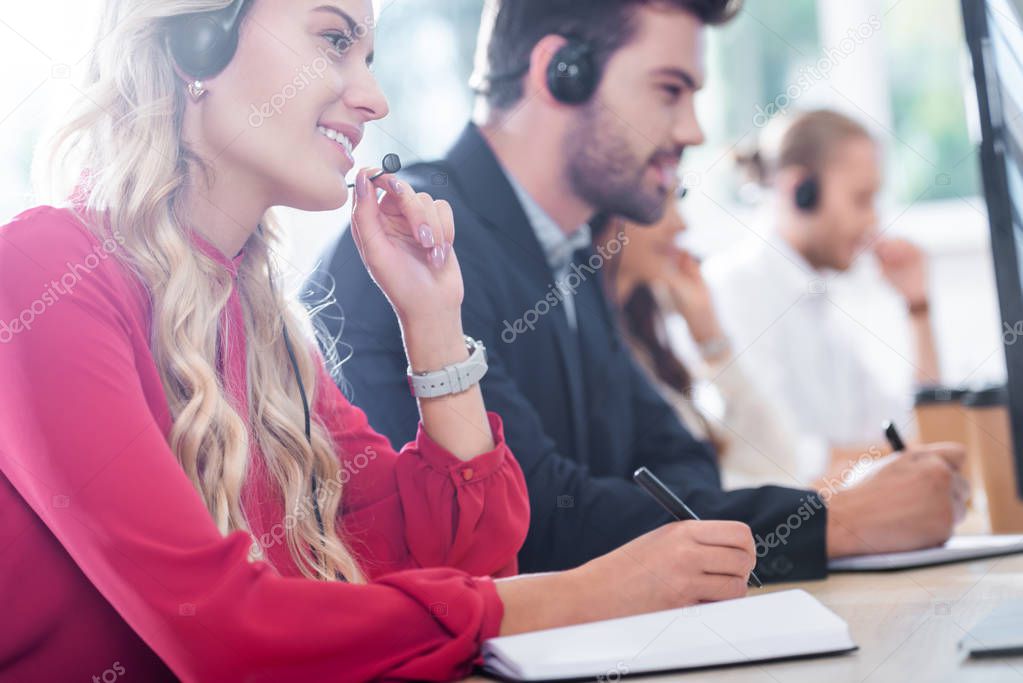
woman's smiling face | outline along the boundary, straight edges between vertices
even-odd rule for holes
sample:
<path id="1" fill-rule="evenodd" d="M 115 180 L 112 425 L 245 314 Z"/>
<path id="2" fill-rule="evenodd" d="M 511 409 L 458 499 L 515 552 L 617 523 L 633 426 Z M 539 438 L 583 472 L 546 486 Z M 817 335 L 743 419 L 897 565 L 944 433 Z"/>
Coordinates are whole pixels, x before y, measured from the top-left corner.
<path id="1" fill-rule="evenodd" d="M 346 175 L 355 167 L 351 152 L 363 137 L 366 122 L 385 117 L 389 106 L 372 73 L 374 13 L 371 0 L 251 0 L 242 21 L 237 52 L 223 72 L 203 82 L 208 91 L 186 122 L 185 138 L 199 141 L 220 182 L 264 194 L 269 205 L 282 205 L 313 211 L 337 209 L 347 201 Z"/>

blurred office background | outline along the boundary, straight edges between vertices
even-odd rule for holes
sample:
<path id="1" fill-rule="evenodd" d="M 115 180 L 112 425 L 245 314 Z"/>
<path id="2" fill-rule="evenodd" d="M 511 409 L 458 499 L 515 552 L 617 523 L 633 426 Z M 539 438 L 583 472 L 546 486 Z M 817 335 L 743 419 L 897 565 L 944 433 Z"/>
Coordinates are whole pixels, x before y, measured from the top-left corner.
<path id="1" fill-rule="evenodd" d="M 762 195 L 743 183 L 731 155 L 755 142 L 769 113 L 828 105 L 864 121 L 886 148 L 886 189 L 881 203 L 882 229 L 889 235 L 906 237 L 922 245 L 931 256 L 934 315 L 945 382 L 981 383 L 1004 378 L 997 304 L 988 245 L 985 206 L 980 195 L 975 104 L 957 0 L 747 0 L 740 18 L 723 28 L 710 30 L 707 87 L 697 100 L 708 143 L 687 152 L 680 173 L 690 191 L 682 206 L 692 228 L 686 243 L 703 257 L 766 232 L 770 210 Z M 470 114 L 472 99 L 468 86 L 482 0 L 380 0 L 375 71 L 391 104 L 391 116 L 371 126 L 356 156 L 360 164 L 376 164 L 384 152 L 399 152 L 406 164 L 439 156 L 456 137 Z M 28 174 L 32 149 L 43 130 L 77 93 L 75 81 L 84 70 L 101 0 L 37 0 L 31 3 L 5 3 L 0 12 L 0 61 L 5 67 L 0 95 L 0 224 L 33 203 Z M 908 386 L 910 341 L 899 300 L 880 281 L 871 257 L 864 256 L 852 272 L 830 282 L 831 292 L 855 319 L 864 346 L 894 386 Z M 291 239 L 287 256 L 296 283 L 347 224 L 346 210 L 320 214 L 285 211 Z"/>

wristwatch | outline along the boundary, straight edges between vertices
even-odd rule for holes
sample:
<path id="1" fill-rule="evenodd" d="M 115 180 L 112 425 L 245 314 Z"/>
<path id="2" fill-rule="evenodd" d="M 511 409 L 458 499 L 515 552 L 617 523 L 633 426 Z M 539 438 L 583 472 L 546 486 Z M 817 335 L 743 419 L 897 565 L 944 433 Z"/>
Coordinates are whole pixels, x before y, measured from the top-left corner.
<path id="1" fill-rule="evenodd" d="M 727 337 L 717 337 L 697 344 L 698 349 L 702 357 L 708 361 L 715 360 L 723 356 L 731 350 L 731 344 Z"/>
<path id="2" fill-rule="evenodd" d="M 464 392 L 481 381 L 488 369 L 485 347 L 481 341 L 465 336 L 469 358 L 461 362 L 450 365 L 436 371 L 420 373 L 414 373 L 409 365 L 407 372 L 408 382 L 412 395 L 418 398 L 435 398 Z"/>

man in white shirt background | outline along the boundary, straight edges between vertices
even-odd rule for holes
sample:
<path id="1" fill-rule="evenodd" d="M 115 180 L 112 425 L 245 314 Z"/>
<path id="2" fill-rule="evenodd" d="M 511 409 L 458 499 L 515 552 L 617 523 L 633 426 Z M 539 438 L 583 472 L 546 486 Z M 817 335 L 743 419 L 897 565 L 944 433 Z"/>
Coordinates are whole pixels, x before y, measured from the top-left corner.
<path id="1" fill-rule="evenodd" d="M 876 198 L 881 186 L 881 149 L 862 125 L 839 113 L 819 109 L 792 117 L 772 147 L 745 159 L 758 182 L 771 185 L 777 193 L 775 228 L 768 238 L 723 252 L 707 261 L 704 271 L 727 335 L 761 387 L 812 441 L 800 452 L 804 472 L 821 474 L 863 453 L 885 451 L 880 424 L 887 418 L 908 429 L 911 404 L 910 391 L 896 391 L 865 362 L 854 320 L 829 297 L 827 282 L 835 272 L 847 272 L 862 255 L 872 251 L 886 280 L 904 300 L 914 339 L 913 372 L 917 384 L 936 384 L 940 377 L 931 326 L 926 257 L 919 248 L 903 240 L 885 238 L 878 230 Z"/>

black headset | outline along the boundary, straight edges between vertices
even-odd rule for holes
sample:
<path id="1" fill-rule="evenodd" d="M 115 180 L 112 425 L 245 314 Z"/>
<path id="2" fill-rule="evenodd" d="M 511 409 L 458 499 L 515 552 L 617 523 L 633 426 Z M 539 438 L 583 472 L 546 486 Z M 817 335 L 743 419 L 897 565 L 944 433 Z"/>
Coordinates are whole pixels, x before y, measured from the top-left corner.
<path id="1" fill-rule="evenodd" d="M 794 193 L 794 200 L 796 205 L 801 211 L 809 213 L 815 210 L 819 202 L 820 192 L 820 185 L 819 181 L 815 175 L 810 175 L 801 181 L 797 186 Z"/>
<path id="2" fill-rule="evenodd" d="M 546 81 L 549 92 L 558 101 L 565 104 L 577 105 L 588 101 L 596 90 L 600 80 L 600 74 L 590 45 L 585 41 L 569 36 L 564 36 L 567 42 L 554 53 L 547 67 Z M 490 84 L 499 81 L 520 79 L 528 73 L 529 67 L 527 66 L 516 71 L 497 75 L 486 79 L 488 85 L 479 91 L 483 94 L 487 94 Z"/>
<path id="3" fill-rule="evenodd" d="M 581 104 L 590 99 L 595 91 L 600 79 L 591 47 L 585 42 L 570 38 L 554 55 L 548 65 L 547 74 L 547 85 L 553 97 L 560 102 L 567 104 Z"/>
<path id="4" fill-rule="evenodd" d="M 296 356 L 286 325 L 282 329 L 284 342 L 294 374 L 302 403 L 304 414 L 304 431 L 308 442 L 312 447 L 311 434 L 311 419 L 308 396 L 300 372 Z M 325 528 L 318 500 L 318 480 L 314 471 L 311 475 L 311 496 L 314 513 L 321 536 L 325 534 Z M 271 289 L 275 287 L 272 273 L 268 270 L 268 276 Z M 348 581 L 339 571 L 335 575 L 338 581 Z M 258 228 L 262 233 L 262 225 Z"/>
<path id="5" fill-rule="evenodd" d="M 189 76 L 196 79 L 209 78 L 219 73 L 229 64 L 237 49 L 240 21 L 248 4 L 248 0 L 234 0 L 227 7 L 217 10 L 179 15 L 169 18 L 166 34 L 167 46 L 179 68 Z"/>

